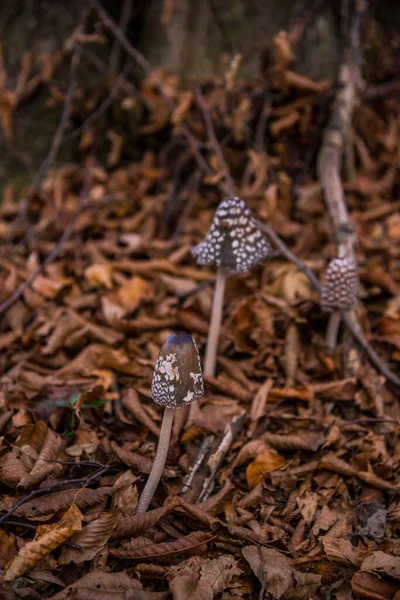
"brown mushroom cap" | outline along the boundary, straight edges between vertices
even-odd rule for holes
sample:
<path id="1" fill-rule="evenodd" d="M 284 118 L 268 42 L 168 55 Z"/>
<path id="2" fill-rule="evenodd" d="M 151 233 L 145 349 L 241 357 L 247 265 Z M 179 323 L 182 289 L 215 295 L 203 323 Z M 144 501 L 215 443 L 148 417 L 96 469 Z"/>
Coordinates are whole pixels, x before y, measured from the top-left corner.
<path id="1" fill-rule="evenodd" d="M 224 199 L 218 206 L 208 234 L 203 241 L 192 249 L 192 253 L 196 258 L 198 264 L 207 265 L 216 265 L 221 268 L 235 272 L 246 272 L 255 266 L 265 261 L 273 250 L 271 246 L 259 228 L 256 219 L 251 210 L 244 201 L 237 197 Z"/>
<path id="2" fill-rule="evenodd" d="M 155 365 L 151 389 L 152 399 L 157 403 L 167 408 L 179 409 L 204 396 L 204 388 L 200 357 L 195 342 L 189 334 L 183 332 L 170 335 L 164 343 L 161 349 Z"/>
<path id="3" fill-rule="evenodd" d="M 355 303 L 357 298 L 357 286 L 358 282 L 356 265 L 351 257 L 338 257 L 331 260 L 327 268 L 321 294 L 321 306 L 325 311 L 342 310 L 346 311 L 351 309 Z"/>

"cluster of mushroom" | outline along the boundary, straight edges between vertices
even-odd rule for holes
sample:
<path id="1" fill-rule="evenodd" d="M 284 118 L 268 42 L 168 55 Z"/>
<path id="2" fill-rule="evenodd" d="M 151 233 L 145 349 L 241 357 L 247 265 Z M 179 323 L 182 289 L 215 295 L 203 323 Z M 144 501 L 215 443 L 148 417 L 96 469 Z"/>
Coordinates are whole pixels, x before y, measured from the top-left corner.
<path id="1" fill-rule="evenodd" d="M 215 374 L 217 351 L 223 311 L 224 294 L 226 279 L 230 274 L 247 272 L 272 256 L 272 248 L 262 232 L 254 215 L 244 201 L 237 197 L 224 199 L 218 206 L 208 234 L 203 241 L 191 250 L 200 265 L 215 265 L 217 270 L 211 317 L 204 364 L 204 374 L 207 378 Z M 153 401 L 165 407 L 159 442 L 152 470 L 139 501 L 137 510 L 138 514 L 146 512 L 160 480 L 166 461 L 171 433 L 174 411 L 184 407 L 203 396 L 204 388 L 200 357 L 195 342 L 188 333 L 180 333 L 169 336 L 162 347 L 155 366 L 151 390 Z M 321 307 L 331 313 L 326 341 L 330 347 L 334 348 L 339 325 L 344 312 L 351 310 L 357 299 L 357 271 L 353 260 L 348 257 L 339 257 L 331 260 L 327 269 L 321 295 Z"/>

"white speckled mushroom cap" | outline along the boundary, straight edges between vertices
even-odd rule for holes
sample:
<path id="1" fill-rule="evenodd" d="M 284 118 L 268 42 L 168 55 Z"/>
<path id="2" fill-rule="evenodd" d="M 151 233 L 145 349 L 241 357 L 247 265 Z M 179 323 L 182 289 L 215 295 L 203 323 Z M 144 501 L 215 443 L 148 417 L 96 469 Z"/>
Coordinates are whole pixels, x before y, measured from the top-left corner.
<path id="1" fill-rule="evenodd" d="M 153 401 L 165 407 L 176 409 L 183 408 L 204 395 L 204 386 L 199 352 L 193 338 L 185 332 L 170 335 L 164 343 L 161 349 L 155 365 L 151 388 L 151 392 Z"/>
<path id="2" fill-rule="evenodd" d="M 355 303 L 357 298 L 357 285 L 358 281 L 356 265 L 351 257 L 338 257 L 331 260 L 326 271 L 321 294 L 321 306 L 324 310 L 329 312 L 335 310 L 350 310 Z"/>
<path id="3" fill-rule="evenodd" d="M 257 222 L 251 210 L 244 201 L 237 197 L 224 199 L 218 206 L 208 234 L 203 241 L 192 249 L 192 253 L 196 258 L 198 264 L 205 265 L 214 265 L 235 272 L 246 272 L 258 264 L 264 262 L 272 251 L 271 246 L 257 225 Z"/>

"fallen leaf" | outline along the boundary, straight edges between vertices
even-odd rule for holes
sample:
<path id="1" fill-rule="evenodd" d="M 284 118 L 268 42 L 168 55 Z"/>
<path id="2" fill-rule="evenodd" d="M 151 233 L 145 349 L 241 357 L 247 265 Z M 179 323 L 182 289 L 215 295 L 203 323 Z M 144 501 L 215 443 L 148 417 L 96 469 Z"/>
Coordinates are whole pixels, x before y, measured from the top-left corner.
<path id="1" fill-rule="evenodd" d="M 265 451 L 258 455 L 246 468 L 246 478 L 249 488 L 252 489 L 262 481 L 269 472 L 280 468 L 286 464 L 286 460 L 278 454 L 272 451 Z"/>
<path id="2" fill-rule="evenodd" d="M 72 504 L 60 521 L 51 525 L 46 525 L 38 527 L 34 540 L 25 544 L 11 563 L 6 570 L 3 577 L 4 581 L 11 582 L 28 571 L 44 557 L 64 542 L 80 529 L 83 516 L 76 504 Z"/>
<path id="3" fill-rule="evenodd" d="M 277 600 L 283 599 L 288 600 L 309 600 L 319 589 L 321 582 L 321 576 L 316 574 L 300 572 L 293 568 L 285 557 L 276 550 L 259 546 L 247 546 L 241 551 L 244 557 L 259 580 L 265 592 Z"/>
<path id="4" fill-rule="evenodd" d="M 103 286 L 108 289 L 112 289 L 112 267 L 110 264 L 102 263 L 93 264 L 86 268 L 85 272 L 85 276 L 89 283 L 94 287 L 99 286 Z"/>
<path id="5" fill-rule="evenodd" d="M 374 572 L 378 574 L 383 574 L 396 579 L 400 579 L 400 557 L 387 554 L 381 551 L 377 551 L 371 553 L 364 558 L 360 568 L 361 571 Z"/>
<path id="6" fill-rule="evenodd" d="M 72 562 L 76 564 L 91 560 L 102 550 L 112 533 L 118 522 L 118 513 L 107 512 L 109 513 L 102 513 L 99 517 L 84 527 L 82 529 L 78 535 L 74 537 L 73 542 L 82 548 L 81 551 L 71 547 L 65 548 L 64 547 L 58 564 L 67 564 Z"/>

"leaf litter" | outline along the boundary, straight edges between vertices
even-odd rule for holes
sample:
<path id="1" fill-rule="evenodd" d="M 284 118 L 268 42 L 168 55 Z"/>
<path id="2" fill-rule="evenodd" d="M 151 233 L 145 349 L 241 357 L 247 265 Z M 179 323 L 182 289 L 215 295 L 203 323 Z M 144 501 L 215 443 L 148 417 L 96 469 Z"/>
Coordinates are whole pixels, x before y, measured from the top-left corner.
<path id="1" fill-rule="evenodd" d="M 364 360 L 356 372 L 348 373 L 322 342 L 327 322 L 306 272 L 279 256 L 249 273 L 228 280 L 216 376 L 206 380 L 206 398 L 176 416 L 167 464 L 150 511 L 135 515 L 138 498 L 153 462 L 162 416 L 149 397 L 152 372 L 160 347 L 170 332 L 188 330 L 204 355 L 215 273 L 194 263 L 189 250 L 205 237 L 217 205 L 229 190 L 223 164 L 212 144 L 194 86 L 151 68 L 138 83 L 135 99 L 123 85 L 113 101 L 123 115 L 127 110 L 137 125 L 135 144 L 121 120 L 113 125 L 101 114 L 104 131 L 91 126 L 81 135 L 79 163 L 48 168 L 25 208 L 11 184 L 4 191 L 0 214 L 2 303 L 20 288 L 19 296 L 4 310 L 1 329 L 0 450 L 0 566 L 6 598 L 147 599 L 350 598 L 395 600 L 400 590 L 400 550 L 399 457 L 400 410 L 398 393 Z M 320 280 L 334 250 L 321 189 L 311 160 L 323 134 L 312 123 L 326 120 L 333 82 L 312 80 L 295 72 L 289 33 L 282 32 L 273 40 L 274 56 L 265 81 L 243 82 L 231 71 L 223 81 L 211 80 L 203 87 L 205 105 L 240 195 Z M 372 101 L 362 98 L 353 118 L 354 177 L 344 182 L 346 201 L 357 232 L 362 324 L 379 355 L 395 371 L 400 361 L 399 203 L 395 166 L 398 160 L 399 96 L 388 93 Z M 83 126 L 94 108 L 81 78 L 79 91 L 68 110 Z M 113 34 L 124 35 L 95 2 L 98 17 Z M 88 160 L 94 146 L 104 148 L 105 162 Z M 2 128 L 11 135 L 10 113 L 1 115 Z M 66 222 L 75 219 L 71 233 L 63 238 Z M 53 260 L 43 263 L 55 247 L 59 249 Z M 40 267 L 30 286 L 25 282 Z"/>

